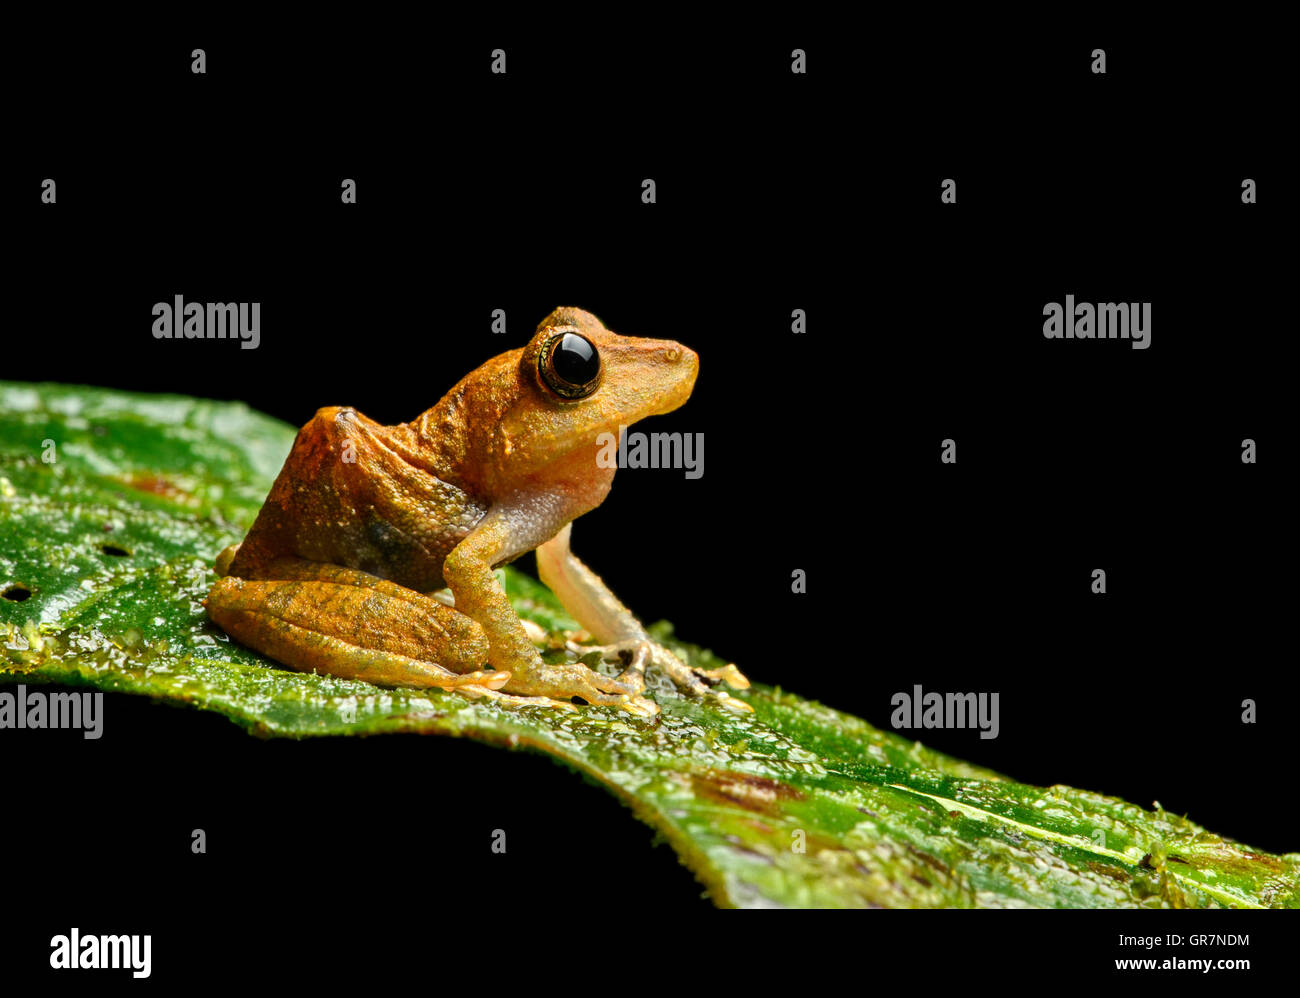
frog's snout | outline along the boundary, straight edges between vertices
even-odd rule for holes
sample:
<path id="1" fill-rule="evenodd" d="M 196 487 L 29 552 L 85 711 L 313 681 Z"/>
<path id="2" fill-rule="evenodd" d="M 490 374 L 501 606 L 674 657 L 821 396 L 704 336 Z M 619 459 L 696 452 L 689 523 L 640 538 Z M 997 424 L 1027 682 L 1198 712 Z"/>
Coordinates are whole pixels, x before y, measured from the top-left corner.
<path id="1" fill-rule="evenodd" d="M 679 364 L 691 371 L 692 375 L 698 371 L 699 361 L 698 353 L 683 345 L 674 343 L 667 347 L 663 352 L 664 360 L 669 363 Z"/>
<path id="2" fill-rule="evenodd" d="M 660 405 L 656 409 L 656 414 L 663 414 L 677 408 L 687 400 L 692 392 L 699 371 L 699 358 L 698 353 L 679 343 L 665 340 L 655 350 L 662 388 Z"/>
<path id="3" fill-rule="evenodd" d="M 678 369 L 678 377 L 685 379 L 689 387 L 693 384 L 699 368 L 699 357 L 697 353 L 689 348 L 677 343 L 670 343 L 661 352 L 663 362 L 667 365 Z"/>

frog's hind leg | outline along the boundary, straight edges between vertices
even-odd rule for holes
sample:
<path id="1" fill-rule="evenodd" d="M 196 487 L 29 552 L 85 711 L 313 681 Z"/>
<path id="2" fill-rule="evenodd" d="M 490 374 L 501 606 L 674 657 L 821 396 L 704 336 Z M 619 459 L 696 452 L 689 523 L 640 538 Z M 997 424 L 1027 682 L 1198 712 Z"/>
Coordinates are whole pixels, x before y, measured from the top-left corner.
<path id="1" fill-rule="evenodd" d="M 218 579 L 204 604 L 213 620 L 235 639 L 298 671 L 313 671 L 385 685 L 458 689 L 472 696 L 493 693 L 509 680 L 509 672 L 480 669 L 487 657 L 488 643 L 482 628 L 471 619 L 430 598 L 364 572 L 295 558 L 278 558 L 263 566 L 256 580 L 229 576 Z"/>

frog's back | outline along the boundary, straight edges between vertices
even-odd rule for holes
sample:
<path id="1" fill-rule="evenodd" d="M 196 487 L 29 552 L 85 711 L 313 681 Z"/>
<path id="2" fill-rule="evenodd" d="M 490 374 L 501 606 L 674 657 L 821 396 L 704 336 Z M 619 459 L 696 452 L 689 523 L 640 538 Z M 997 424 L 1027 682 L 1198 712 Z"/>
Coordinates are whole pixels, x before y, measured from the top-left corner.
<path id="1" fill-rule="evenodd" d="M 300 430 L 290 454 L 229 571 L 244 578 L 267 577 L 269 562 L 278 557 L 291 556 L 358 569 L 423 593 L 443 587 L 444 558 L 485 516 L 486 506 L 461 489 L 411 461 L 401 427 L 384 427 L 350 408 L 323 408 Z"/>

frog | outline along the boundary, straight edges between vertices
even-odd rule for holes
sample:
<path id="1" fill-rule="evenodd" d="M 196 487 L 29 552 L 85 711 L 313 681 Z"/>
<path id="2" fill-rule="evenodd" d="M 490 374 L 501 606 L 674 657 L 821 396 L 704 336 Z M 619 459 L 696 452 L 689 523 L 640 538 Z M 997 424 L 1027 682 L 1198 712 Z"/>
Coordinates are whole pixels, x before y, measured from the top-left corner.
<path id="1" fill-rule="evenodd" d="M 301 429 L 249 532 L 215 558 L 216 581 L 203 604 L 210 619 L 235 640 L 290 668 L 391 687 L 440 689 L 521 708 L 572 710 L 609 706 L 648 719 L 661 709 L 647 693 L 647 670 L 652 665 L 682 693 L 740 713 L 752 708 L 722 688 L 746 689 L 750 682 L 733 663 L 717 670 L 694 667 L 656 640 L 595 573 L 571 551 L 572 523 L 605 500 L 618 464 L 607 459 L 609 442 L 637 420 L 674 411 L 690 398 L 699 370 L 699 355 L 676 341 L 619 335 L 586 310 L 560 306 L 540 322 L 526 346 L 494 356 L 457 382 L 436 404 L 411 422 L 385 426 L 346 406 L 322 407 Z M 566 639 L 564 661 L 545 661 L 538 647 L 548 635 L 516 614 L 496 569 L 533 550 L 539 576 L 595 645 Z M 660 523 L 634 534 L 650 544 L 662 543 Z M 591 666 L 611 662 L 606 673 Z"/>

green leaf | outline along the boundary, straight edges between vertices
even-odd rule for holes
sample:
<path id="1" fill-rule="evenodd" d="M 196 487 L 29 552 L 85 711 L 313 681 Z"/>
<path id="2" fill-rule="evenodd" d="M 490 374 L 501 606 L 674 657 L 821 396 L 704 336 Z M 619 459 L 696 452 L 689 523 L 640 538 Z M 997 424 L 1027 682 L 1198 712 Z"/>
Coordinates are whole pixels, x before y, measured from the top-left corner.
<path id="1" fill-rule="evenodd" d="M 663 714 L 649 723 L 612 709 L 588 707 L 575 714 L 470 700 L 451 692 L 393 689 L 288 670 L 228 640 L 198 605 L 214 581 L 210 566 L 219 549 L 243 536 L 291 444 L 293 429 L 235 404 L 75 387 L 0 383 L 0 684 L 47 682 L 138 694 L 218 712 L 262 737 L 340 736 L 409 731 L 468 736 L 499 745 L 547 753 L 608 788 L 665 837 L 721 906 L 1300 907 L 1300 854 L 1270 855 L 1212 834 L 1182 817 L 1071 788 L 1025 786 L 781 690 L 759 687 L 737 694 L 755 709 L 751 716 L 714 709 L 661 688 L 655 692 Z M 502 574 L 518 612 L 553 632 L 577 628 L 546 588 L 508 568 Z M 675 640 L 668 625 L 657 625 L 657 636 L 696 665 L 725 665 L 708 651 Z"/>

